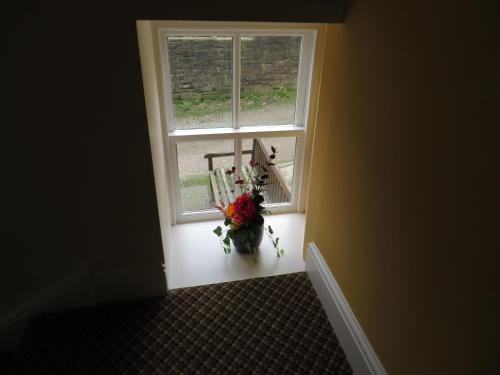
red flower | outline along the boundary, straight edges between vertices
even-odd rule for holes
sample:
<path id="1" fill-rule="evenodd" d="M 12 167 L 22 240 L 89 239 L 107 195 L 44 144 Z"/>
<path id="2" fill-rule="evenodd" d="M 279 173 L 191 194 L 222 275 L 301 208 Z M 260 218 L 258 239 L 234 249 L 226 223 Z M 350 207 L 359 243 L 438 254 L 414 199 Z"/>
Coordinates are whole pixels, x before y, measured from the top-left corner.
<path id="1" fill-rule="evenodd" d="M 238 215 L 246 219 L 253 219 L 256 213 L 255 207 L 252 200 L 250 198 L 250 194 L 249 196 L 248 192 L 237 197 L 234 202 L 234 209 Z"/>
<path id="2" fill-rule="evenodd" d="M 235 173 L 236 168 L 233 166 L 232 168 L 225 171 L 225 172 L 227 175 L 231 175 L 231 174 Z"/>
<path id="3" fill-rule="evenodd" d="M 252 159 L 252 160 L 249 161 L 250 166 L 253 167 L 257 166 L 258 165 L 258 161 L 257 163 L 256 161 Z"/>
<path id="4" fill-rule="evenodd" d="M 239 215 L 239 214 L 235 212 L 232 216 L 231 219 L 231 225 L 233 229 L 238 229 L 238 227 L 244 223 L 244 218 L 240 216 Z"/>

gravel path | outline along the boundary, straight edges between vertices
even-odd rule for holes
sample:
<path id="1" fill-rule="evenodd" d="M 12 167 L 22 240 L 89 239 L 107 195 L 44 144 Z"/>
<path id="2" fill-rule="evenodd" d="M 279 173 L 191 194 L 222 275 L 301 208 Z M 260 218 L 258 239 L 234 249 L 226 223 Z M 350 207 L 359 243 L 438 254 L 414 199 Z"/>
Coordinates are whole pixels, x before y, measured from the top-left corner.
<path id="1" fill-rule="evenodd" d="M 283 104 L 281 105 L 269 105 L 266 107 L 254 110 L 245 110 L 240 113 L 240 123 L 245 126 L 256 126 L 270 124 L 284 125 L 294 123 L 295 104 Z M 227 113 L 210 115 L 194 118 L 183 118 L 176 120 L 176 129 L 195 129 L 228 127 L 232 127 L 231 112 L 225 112 Z"/>

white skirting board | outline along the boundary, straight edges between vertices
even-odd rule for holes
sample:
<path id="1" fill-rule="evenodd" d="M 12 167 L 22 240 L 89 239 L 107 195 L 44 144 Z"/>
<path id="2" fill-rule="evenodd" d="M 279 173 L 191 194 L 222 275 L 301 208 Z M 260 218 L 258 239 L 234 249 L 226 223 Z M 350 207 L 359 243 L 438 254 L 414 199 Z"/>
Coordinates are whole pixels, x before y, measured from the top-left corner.
<path id="1" fill-rule="evenodd" d="M 18 306 L 10 312 L 4 316 L 0 317 L 0 352 L 9 352 L 15 350 L 29 321 L 29 319 L 38 314 L 75 308 L 93 305 L 95 301 L 91 286 L 87 267 L 83 266 L 66 275 L 67 276 L 41 291 L 23 304 Z"/>
<path id="2" fill-rule="evenodd" d="M 314 243 L 309 243 L 306 258 L 306 271 L 314 287 L 325 310 L 329 320 L 336 334 L 354 373 L 358 375 L 386 375 L 387 373 L 376 355 L 362 329 L 352 311 L 339 286 L 317 247 Z"/>

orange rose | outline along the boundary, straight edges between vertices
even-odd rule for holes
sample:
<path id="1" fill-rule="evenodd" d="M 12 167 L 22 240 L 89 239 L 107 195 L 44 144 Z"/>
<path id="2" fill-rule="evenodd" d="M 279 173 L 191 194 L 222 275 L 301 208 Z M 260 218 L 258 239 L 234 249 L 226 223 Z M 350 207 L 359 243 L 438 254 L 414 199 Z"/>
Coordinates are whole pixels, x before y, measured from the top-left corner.
<path id="1" fill-rule="evenodd" d="M 234 205 L 233 203 L 229 203 L 225 210 L 225 213 L 226 217 L 231 218 L 233 218 L 232 217 L 234 213 Z"/>

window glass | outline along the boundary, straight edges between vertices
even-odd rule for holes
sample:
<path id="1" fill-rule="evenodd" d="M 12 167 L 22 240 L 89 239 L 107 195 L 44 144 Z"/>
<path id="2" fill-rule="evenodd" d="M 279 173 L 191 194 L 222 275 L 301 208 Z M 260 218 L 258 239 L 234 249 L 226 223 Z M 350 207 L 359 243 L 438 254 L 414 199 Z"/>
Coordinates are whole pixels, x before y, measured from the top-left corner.
<path id="1" fill-rule="evenodd" d="M 232 127 L 232 38 L 219 36 L 168 36 L 167 41 L 168 49 L 173 107 L 174 127 L 178 129 L 216 128 Z"/>
<path id="2" fill-rule="evenodd" d="M 165 55 L 161 65 L 169 71 L 163 76 L 171 94 L 165 107 L 166 113 L 169 143 L 173 148 L 173 179 L 177 187 L 175 209 L 180 221 L 189 221 L 212 216 L 216 203 L 227 205 L 240 191 L 239 185 L 235 187 L 235 178 L 266 174 L 265 204 L 291 203 L 290 210 L 299 203 L 293 200 L 294 187 L 295 160 L 303 156 L 297 153 L 297 129 L 289 129 L 283 125 L 304 124 L 302 103 L 307 103 L 307 91 L 302 89 L 308 86 L 307 75 L 298 74 L 302 71 L 301 62 L 312 62 L 311 55 L 301 60 L 301 53 L 310 54 L 311 32 L 303 32 L 301 36 L 294 35 L 296 31 L 286 28 L 275 36 L 261 34 L 258 27 L 255 32 L 248 29 L 205 29 L 193 27 L 184 29 L 172 28 L 160 29 Z M 270 139 L 267 132 L 258 128 L 238 130 L 233 128 L 276 125 Z M 236 174 L 224 172 L 235 166 Z M 272 166 L 265 163 L 273 154 Z M 192 130 L 189 132 L 169 132 L 173 130 Z M 235 149 L 242 153 L 235 158 Z M 238 92 L 233 92 L 233 87 L 239 87 Z M 234 76 L 233 67 L 239 72 Z M 192 215 L 203 211 L 203 215 Z M 236 158 L 241 165 L 236 166 Z"/>
<path id="3" fill-rule="evenodd" d="M 250 159 L 258 163 L 253 169 L 252 173 L 265 174 L 269 176 L 267 182 L 265 197 L 267 203 L 283 203 L 291 201 L 293 189 L 293 180 L 295 165 L 296 141 L 296 137 L 277 137 L 273 138 L 243 139 L 242 169 L 244 174 L 249 175 L 252 170 Z M 277 151 L 276 156 L 272 161 L 276 166 L 266 166 L 266 161 L 269 160 L 272 153 L 272 146 Z M 262 167 L 266 168 L 267 172 L 262 169 Z"/>
<path id="4" fill-rule="evenodd" d="M 288 125 L 295 124 L 295 108 L 301 48 L 301 37 L 289 36 L 242 36 L 241 43 L 241 65 L 240 126 L 265 125 Z"/>
<path id="5" fill-rule="evenodd" d="M 234 164 L 234 140 L 211 140 L 209 141 L 193 141 L 179 142 L 177 145 L 177 154 L 179 177 L 179 183 L 182 211 L 187 212 L 213 209 L 215 204 L 220 201 L 226 203 L 228 199 L 233 200 L 232 194 L 234 190 L 234 186 L 233 179 L 225 174 L 225 170 L 230 169 Z"/>

